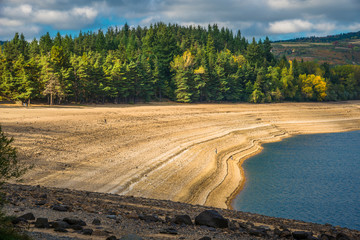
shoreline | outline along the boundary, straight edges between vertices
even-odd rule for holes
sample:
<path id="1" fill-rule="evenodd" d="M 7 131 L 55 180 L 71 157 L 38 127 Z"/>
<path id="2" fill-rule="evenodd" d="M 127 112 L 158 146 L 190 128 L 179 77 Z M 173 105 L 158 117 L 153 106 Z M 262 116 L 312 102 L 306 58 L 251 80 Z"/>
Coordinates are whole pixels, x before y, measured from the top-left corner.
<path id="1" fill-rule="evenodd" d="M 221 208 L 231 208 L 232 201 L 245 184 L 245 175 L 241 165 L 246 160 L 261 151 L 263 143 L 278 141 L 294 135 L 360 130 L 360 100 L 340 103 L 289 103 L 267 104 L 196 104 L 156 105 L 117 107 L 100 106 L 61 108 L 40 108 L 0 107 L 0 121 L 4 132 L 15 139 L 14 145 L 19 151 L 19 160 L 34 167 L 23 178 L 27 184 L 114 194 L 175 201 Z"/>
<path id="2" fill-rule="evenodd" d="M 290 138 L 299 135 L 303 135 L 324 134 L 328 134 L 344 132 L 360 131 L 360 127 L 359 129 L 348 130 L 342 131 L 333 131 L 318 133 L 307 133 L 289 134 L 277 140 L 275 139 L 272 141 L 261 142 L 259 146 L 260 148 L 256 151 L 255 151 L 251 154 L 242 157 L 238 164 L 240 171 L 242 174 L 242 180 L 241 180 L 239 185 L 232 194 L 228 197 L 226 201 L 227 209 L 232 210 L 241 211 L 241 209 L 235 209 L 233 206 L 234 202 L 236 198 L 240 193 L 243 189 L 246 182 L 245 170 L 244 169 L 242 165 L 247 160 L 262 152 L 263 148 L 262 144 L 267 143 L 279 142 L 287 138 Z"/>

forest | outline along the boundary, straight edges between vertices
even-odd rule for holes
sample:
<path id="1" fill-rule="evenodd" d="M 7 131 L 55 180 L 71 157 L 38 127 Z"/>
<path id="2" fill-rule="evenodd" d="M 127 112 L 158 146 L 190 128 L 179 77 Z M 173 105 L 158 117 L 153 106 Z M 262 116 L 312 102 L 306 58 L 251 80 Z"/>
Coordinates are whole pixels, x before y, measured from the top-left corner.
<path id="1" fill-rule="evenodd" d="M 305 37 L 287 40 L 283 40 L 277 41 L 275 42 L 301 42 L 324 43 L 329 43 L 344 40 L 349 40 L 360 39 L 360 31 L 356 32 L 345 33 L 334 35 L 329 35 L 325 37 L 314 37 L 316 36 L 309 37 Z"/>
<path id="2" fill-rule="evenodd" d="M 96 32 L 81 32 L 76 36 L 67 35 L 63 36 L 58 32 L 54 38 L 49 33 L 27 42 L 23 34 L 16 33 L 13 39 L 0 46 L 0 101 L 42 102 L 50 104 L 75 103 L 131 103 L 168 100 L 187 103 L 194 102 L 251 102 L 256 103 L 290 101 L 331 101 L 360 99 L 360 65 L 346 65 L 332 66 L 326 63 L 320 64 L 315 62 L 289 61 L 284 57 L 276 59 L 272 53 L 270 39 L 248 41 L 239 30 L 235 33 L 227 28 L 220 28 L 215 24 L 207 27 L 195 26 L 182 26 L 175 24 L 157 23 L 148 27 L 131 28 L 127 23 L 121 27 L 111 27 L 104 31 L 100 29 Z"/>

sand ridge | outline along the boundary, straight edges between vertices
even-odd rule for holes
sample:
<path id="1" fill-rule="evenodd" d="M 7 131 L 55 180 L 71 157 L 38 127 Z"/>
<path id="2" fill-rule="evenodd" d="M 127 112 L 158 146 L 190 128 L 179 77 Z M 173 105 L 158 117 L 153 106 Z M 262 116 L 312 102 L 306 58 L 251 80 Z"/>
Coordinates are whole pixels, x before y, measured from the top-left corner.
<path id="1" fill-rule="evenodd" d="M 0 123 L 7 134 L 15 138 L 14 144 L 17 148 L 21 160 L 34 166 L 23 178 L 25 183 L 53 187 L 62 187 L 80 190 L 94 191 L 161 199 L 225 208 L 231 207 L 231 199 L 240 190 L 245 179 L 240 165 L 247 158 L 260 151 L 262 143 L 276 141 L 295 134 L 304 134 L 360 130 L 360 100 L 337 103 L 291 103 L 269 104 L 188 104 L 156 103 L 133 105 L 75 106 L 57 106 L 53 107 L 35 106 L 28 108 L 0 105 Z"/>

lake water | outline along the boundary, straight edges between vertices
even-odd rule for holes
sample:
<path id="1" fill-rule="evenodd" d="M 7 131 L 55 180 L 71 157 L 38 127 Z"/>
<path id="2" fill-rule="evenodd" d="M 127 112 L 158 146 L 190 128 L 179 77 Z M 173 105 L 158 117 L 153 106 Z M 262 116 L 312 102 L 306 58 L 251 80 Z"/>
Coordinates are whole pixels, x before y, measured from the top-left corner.
<path id="1" fill-rule="evenodd" d="M 233 202 L 234 209 L 247 212 L 257 213 L 270 216 L 294 219 L 319 223 L 327 223 L 360 230 L 360 131 L 351 132 L 294 136 L 280 142 L 265 144 L 261 153 L 245 161 L 243 165 L 246 181 L 244 188 Z"/>

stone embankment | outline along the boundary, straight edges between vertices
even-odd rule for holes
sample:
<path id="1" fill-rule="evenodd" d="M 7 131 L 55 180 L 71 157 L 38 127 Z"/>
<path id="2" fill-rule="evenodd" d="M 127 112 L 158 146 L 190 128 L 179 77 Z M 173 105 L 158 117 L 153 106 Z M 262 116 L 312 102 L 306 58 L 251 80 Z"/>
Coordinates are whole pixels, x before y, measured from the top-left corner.
<path id="1" fill-rule="evenodd" d="M 327 224 L 323 225 L 287 219 L 276 218 L 243 212 L 182 203 L 163 200 L 158 200 L 96 192 L 78 191 L 60 188 L 48 188 L 44 187 L 12 184 L 7 184 L 3 187 L 8 203 L 5 207 L 6 213 L 16 216 L 12 223 L 27 232 L 35 239 L 106 239 L 110 240 L 121 239 L 250 239 L 298 239 L 347 240 L 360 239 L 360 231 L 334 226 Z"/>

